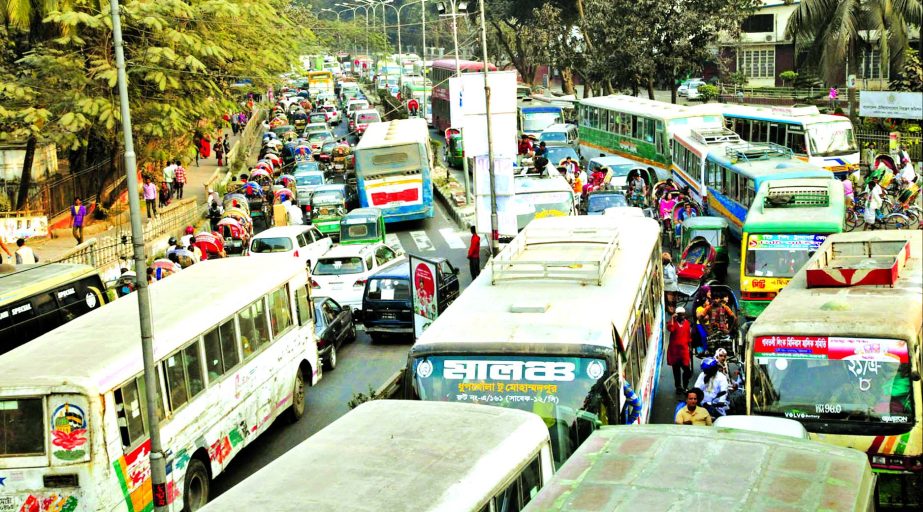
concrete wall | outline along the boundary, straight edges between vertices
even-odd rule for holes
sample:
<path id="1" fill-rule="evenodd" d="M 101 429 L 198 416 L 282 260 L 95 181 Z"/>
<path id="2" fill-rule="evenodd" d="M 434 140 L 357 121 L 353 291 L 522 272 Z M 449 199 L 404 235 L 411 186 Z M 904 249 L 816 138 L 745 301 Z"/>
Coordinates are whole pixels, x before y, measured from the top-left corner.
<path id="1" fill-rule="evenodd" d="M 25 143 L 0 146 L 0 180 L 18 182 L 21 176 L 26 152 Z M 55 144 L 37 144 L 32 167 L 32 181 L 38 181 L 58 172 L 57 150 Z"/>

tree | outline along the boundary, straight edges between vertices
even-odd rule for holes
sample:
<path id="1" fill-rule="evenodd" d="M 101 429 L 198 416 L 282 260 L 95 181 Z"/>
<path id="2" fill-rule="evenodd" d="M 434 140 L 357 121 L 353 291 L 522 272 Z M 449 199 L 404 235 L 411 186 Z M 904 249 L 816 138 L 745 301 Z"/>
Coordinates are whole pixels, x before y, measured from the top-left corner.
<path id="1" fill-rule="evenodd" d="M 899 91 L 919 91 L 923 90 L 923 65 L 921 62 L 919 53 L 915 50 L 907 48 L 905 52 L 902 69 L 898 78 L 891 81 L 890 86 L 893 89 Z"/>
<path id="2" fill-rule="evenodd" d="M 806 63 L 816 65 L 828 84 L 836 83 L 841 77 L 847 62 L 858 63 L 861 50 L 876 48 L 881 54 L 882 72 L 887 65 L 894 72 L 903 64 L 903 49 L 909 45 L 909 26 L 920 27 L 923 14 L 923 5 L 920 0 L 805 0 L 798 5 L 786 28 L 786 37 L 795 38 L 806 51 Z"/>

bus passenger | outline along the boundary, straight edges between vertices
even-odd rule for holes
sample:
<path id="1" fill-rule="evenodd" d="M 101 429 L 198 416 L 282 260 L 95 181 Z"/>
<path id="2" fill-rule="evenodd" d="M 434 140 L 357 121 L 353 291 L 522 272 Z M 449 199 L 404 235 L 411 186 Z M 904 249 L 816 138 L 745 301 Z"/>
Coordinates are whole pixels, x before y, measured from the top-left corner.
<path id="1" fill-rule="evenodd" d="M 704 392 L 698 388 L 692 388 L 686 392 L 686 407 L 681 408 L 677 413 L 675 417 L 675 423 L 681 425 L 688 425 L 711 426 L 712 422 L 711 416 L 704 407 L 698 407 L 698 403 L 703 400 Z"/>

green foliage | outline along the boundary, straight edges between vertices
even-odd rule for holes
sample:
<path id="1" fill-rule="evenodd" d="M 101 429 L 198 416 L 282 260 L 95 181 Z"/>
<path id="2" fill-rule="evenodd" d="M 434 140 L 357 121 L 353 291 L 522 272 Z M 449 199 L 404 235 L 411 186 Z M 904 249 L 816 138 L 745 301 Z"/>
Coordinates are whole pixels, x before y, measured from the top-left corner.
<path id="1" fill-rule="evenodd" d="M 904 49 L 904 62 L 899 77 L 891 81 L 890 85 L 891 89 L 898 91 L 918 91 L 923 90 L 923 64 L 921 64 L 920 56 L 918 52 L 911 48 Z"/>
<path id="2" fill-rule="evenodd" d="M 737 72 L 731 73 L 729 77 L 731 84 L 735 85 L 739 87 L 743 87 L 747 85 L 749 78 L 744 72 L 738 71 Z"/>
<path id="3" fill-rule="evenodd" d="M 719 97 L 719 90 L 718 86 L 705 84 L 706 85 L 700 85 L 697 89 L 699 95 L 703 102 L 713 101 Z"/>
<path id="4" fill-rule="evenodd" d="M 785 71 L 779 74 L 779 78 L 783 81 L 783 85 L 790 84 L 794 83 L 794 82 L 798 77 L 798 73 L 794 71 L 788 70 L 790 71 Z"/>

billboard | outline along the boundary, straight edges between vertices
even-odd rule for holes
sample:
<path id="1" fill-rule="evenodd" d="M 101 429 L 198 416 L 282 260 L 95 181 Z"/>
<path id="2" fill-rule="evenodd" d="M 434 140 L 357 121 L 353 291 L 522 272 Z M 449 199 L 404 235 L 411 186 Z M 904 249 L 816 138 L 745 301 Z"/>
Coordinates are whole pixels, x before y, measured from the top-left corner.
<path id="1" fill-rule="evenodd" d="M 864 91 L 860 91 L 859 102 L 859 114 L 864 117 L 893 118 L 919 120 L 923 119 L 923 92 Z"/>
<path id="2" fill-rule="evenodd" d="M 466 156 L 474 157 L 488 154 L 486 105 L 483 73 L 465 73 L 458 77 L 449 78 L 450 120 L 451 125 L 462 129 Z M 516 158 L 517 153 L 517 124 L 516 71 L 497 71 L 488 73 L 488 81 L 491 91 L 491 122 L 494 157 Z"/>
<path id="3" fill-rule="evenodd" d="M 437 263 L 411 254 L 409 258 L 411 284 L 414 334 L 416 340 L 423 332 L 438 316 L 439 307 L 438 284 Z"/>

